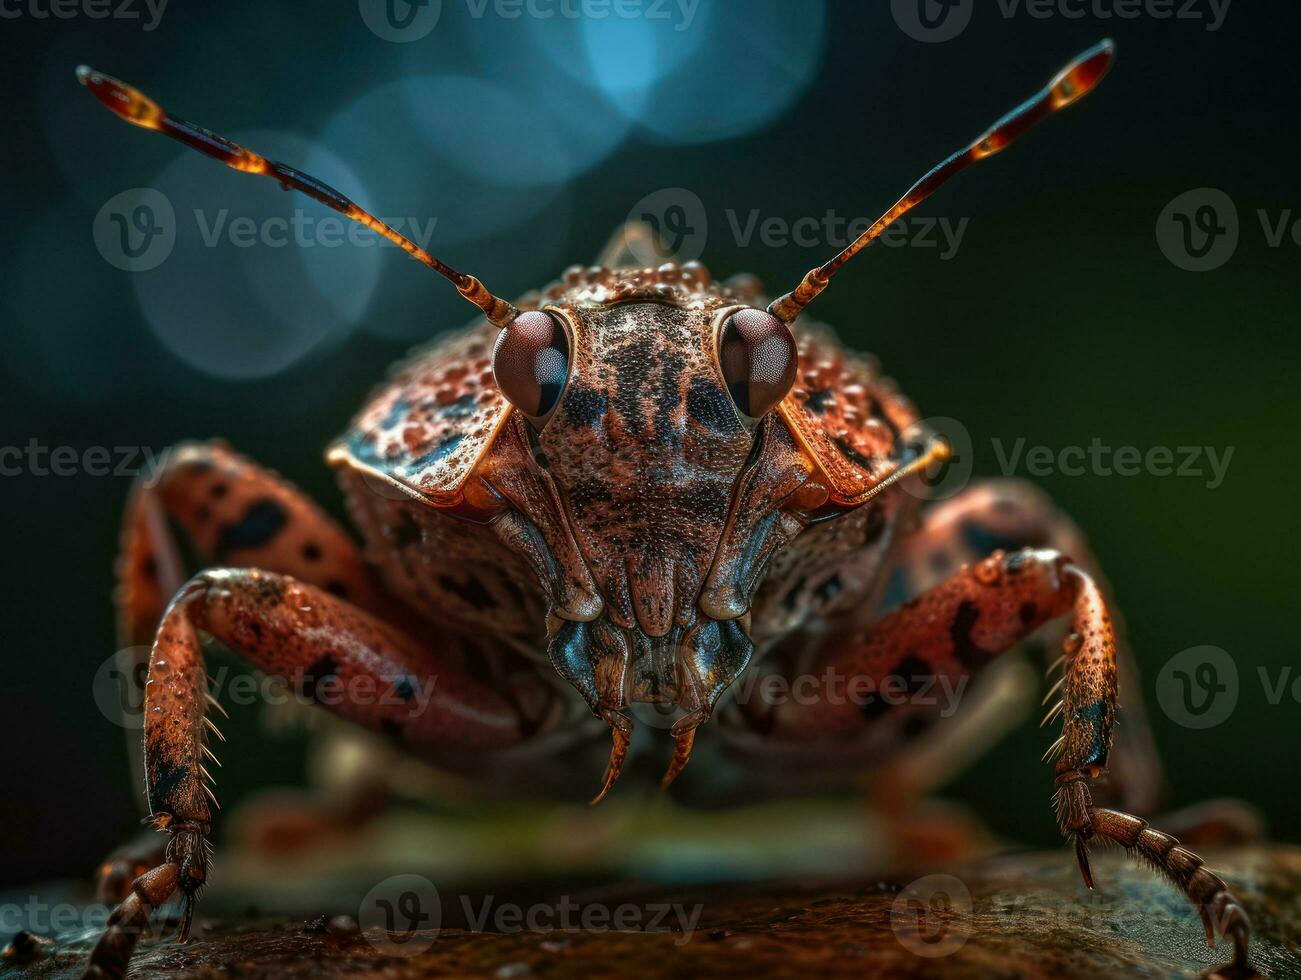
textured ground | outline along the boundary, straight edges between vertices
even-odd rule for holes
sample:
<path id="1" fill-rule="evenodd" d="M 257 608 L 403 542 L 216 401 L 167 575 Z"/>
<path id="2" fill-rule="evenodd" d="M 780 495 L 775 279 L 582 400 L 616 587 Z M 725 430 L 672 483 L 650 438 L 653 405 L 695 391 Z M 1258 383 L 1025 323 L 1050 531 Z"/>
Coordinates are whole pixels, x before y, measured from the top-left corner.
<path id="1" fill-rule="evenodd" d="M 560 977 L 806 976 L 991 977 L 1196 977 L 1222 960 L 1229 947 L 1207 950 L 1196 915 L 1150 874 L 1117 855 L 1099 855 L 1094 866 L 1100 890 L 1092 897 L 1084 890 L 1067 851 L 986 859 L 952 868 L 942 877 L 784 881 L 671 889 L 633 884 L 595 886 L 577 881 L 535 883 L 514 892 L 461 894 L 440 887 L 441 929 L 420 931 L 396 945 L 378 929 L 359 930 L 357 895 L 319 900 L 320 916 L 271 918 L 253 908 L 234 914 L 203 906 L 194 940 L 186 946 L 158 942 L 141 950 L 131 976 L 214 977 Z M 1208 861 L 1236 886 L 1255 924 L 1255 966 L 1273 978 L 1301 977 L 1301 848 L 1262 847 L 1212 853 Z M 24 957 L 7 951 L 3 976 L 75 977 L 93 940 L 90 928 L 73 928 Z M 535 910 L 536 932 L 512 919 L 514 907 Z M 489 913 L 488 932 L 468 928 L 485 908 Z M 622 915 L 635 932 L 608 929 L 614 915 Z M 584 921 L 604 928 L 578 929 Z"/>

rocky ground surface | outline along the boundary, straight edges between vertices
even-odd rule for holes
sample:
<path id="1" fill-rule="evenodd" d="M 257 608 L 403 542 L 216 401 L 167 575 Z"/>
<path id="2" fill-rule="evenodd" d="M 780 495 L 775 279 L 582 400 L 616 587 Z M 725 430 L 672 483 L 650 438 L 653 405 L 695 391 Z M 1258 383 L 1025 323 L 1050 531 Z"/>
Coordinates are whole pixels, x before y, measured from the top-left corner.
<path id="1" fill-rule="evenodd" d="M 1230 946 L 1208 949 L 1196 914 L 1152 874 L 1115 853 L 1095 857 L 1096 893 L 1086 892 L 1067 850 L 986 858 L 929 875 L 785 880 L 670 888 L 629 882 L 533 881 L 514 890 L 457 892 L 441 885 L 436 899 L 415 879 L 394 878 L 367 896 L 318 898 L 316 915 L 270 915 L 264 910 L 204 902 L 189 945 L 157 939 L 143 946 L 133 964 L 131 976 L 215 977 L 609 977 L 912 977 L 991 978 L 1197 977 L 1226 960 Z M 1262 846 L 1210 853 L 1208 861 L 1235 886 L 1255 925 L 1254 965 L 1273 978 L 1301 977 L 1301 847 Z M 77 977 L 94 939 L 94 928 L 82 923 L 49 937 L 20 933 L 6 951 L 0 976 Z M 385 914 L 395 916 L 395 932 L 383 929 Z"/>

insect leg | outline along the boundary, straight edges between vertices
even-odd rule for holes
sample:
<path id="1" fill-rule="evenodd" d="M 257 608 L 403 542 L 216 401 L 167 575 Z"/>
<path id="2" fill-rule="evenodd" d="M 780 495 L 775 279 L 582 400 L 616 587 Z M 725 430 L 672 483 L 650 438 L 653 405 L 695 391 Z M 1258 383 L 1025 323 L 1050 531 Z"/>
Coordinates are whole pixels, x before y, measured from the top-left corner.
<path id="1" fill-rule="evenodd" d="M 190 911 L 207 874 L 207 842 L 216 803 L 205 762 L 209 735 L 218 734 L 207 713 L 211 703 L 200 636 L 207 633 L 301 696 L 365 727 L 395 737 L 435 759 L 505 748 L 521 738 L 521 721 L 517 710 L 501 694 L 474 678 L 441 650 L 431 650 L 405 633 L 324 590 L 279 574 L 247 569 L 215 569 L 200 573 L 184 586 L 169 605 L 152 648 L 144 706 L 145 771 L 150 810 L 156 827 L 170 834 L 165 863 L 139 878 L 115 914 L 121 922 L 134 923 L 145 915 L 139 884 L 148 885 L 147 907 L 155 907 L 178 890 L 186 897 L 186 934 Z M 106 976 L 121 976 L 138 933 L 110 928 L 92 954 L 91 968 Z"/>
<path id="2" fill-rule="evenodd" d="M 1109 765 L 1109 783 L 1127 810 L 1151 814 L 1158 805 L 1163 783 L 1160 762 L 1143 705 L 1139 674 L 1109 587 L 1080 527 L 1042 490 L 1027 481 L 1011 479 L 982 481 L 924 511 L 921 527 L 901 543 L 889 591 L 894 603 L 930 588 L 966 564 L 977 562 L 995 550 L 1013 551 L 1023 548 L 1051 548 L 1069 556 L 1097 583 L 1111 610 L 1116 632 L 1116 654 L 1121 688 L 1130 693 L 1125 704 L 1125 724 L 1118 730 Z M 1067 626 L 1064 622 L 1050 623 L 1035 634 L 1037 646 L 1041 639 L 1050 675 L 1061 665 L 1058 657 Z"/>
<path id="3" fill-rule="evenodd" d="M 137 653 L 133 668 L 141 671 L 168 602 L 192 574 L 215 565 L 253 567 L 286 574 L 346 598 L 389 623 L 414 628 L 411 612 L 385 594 L 350 535 L 298 488 L 218 442 L 192 442 L 168 448 L 133 486 L 126 510 L 117 570 L 119 581 L 116 597 L 120 645 Z M 105 901 L 121 901 L 138 873 L 159 863 L 162 846 L 152 832 L 110 853 L 97 871 L 97 890 Z M 343 798 L 354 803 L 374 800 L 387 792 L 377 769 L 367 769 Z M 269 831 L 295 815 L 285 798 L 242 825 Z M 305 798 L 302 805 L 320 819 L 345 822 L 353 817 L 335 794 L 325 814 L 319 802 Z M 135 779 L 143 779 L 142 742 L 132 729 L 127 746 Z"/>
<path id="4" fill-rule="evenodd" d="M 1145 821 L 1127 814 L 1094 806 L 1086 783 L 1104 772 L 1111 744 L 1118 685 L 1115 628 L 1097 583 L 1077 564 L 1057 551 L 1028 549 L 1008 554 L 1001 551 L 960 571 L 882 619 L 855 643 L 820 660 L 823 677 L 871 678 L 882 695 L 889 677 L 906 681 L 929 672 L 942 681 L 972 674 L 1050 620 L 1070 613 L 1072 629 L 1065 642 L 1065 674 L 1049 698 L 1061 692 L 1061 706 L 1050 714 L 1061 718 L 1064 731 L 1045 756 L 1056 759 L 1056 801 L 1061 829 L 1072 840 L 1087 884 L 1092 885 L 1086 846 L 1099 837 L 1115 841 L 1150 862 L 1178 886 L 1200 910 L 1211 939 L 1215 930 L 1235 942 L 1234 970 L 1247 972 L 1247 915 L 1222 880 L 1203 868 L 1199 858 L 1168 835 L 1149 829 Z M 820 744 L 866 732 L 872 722 L 890 714 L 908 715 L 894 704 L 825 698 L 784 703 L 774 713 L 773 737 Z"/>
<path id="5" fill-rule="evenodd" d="M 139 479 L 132 491 L 126 511 L 118 569 L 119 585 L 117 596 L 120 640 L 126 647 L 151 643 L 168 601 L 193 573 L 212 566 L 254 567 L 291 575 L 300 581 L 317 585 L 392 622 L 397 615 L 351 537 L 307 496 L 289 482 L 218 443 L 185 443 L 165 450 L 153 471 Z"/>
<path id="6" fill-rule="evenodd" d="M 1094 806 L 1087 783 L 1099 775 L 1106 763 L 1116 705 L 1117 681 L 1115 636 L 1112 622 L 1096 583 L 1078 567 L 1066 561 L 1060 565 L 1064 591 L 1072 597 L 1073 630 L 1065 643 L 1066 661 L 1062 690 L 1062 735 L 1050 748 L 1045 758 L 1056 758 L 1054 802 L 1062 831 L 1073 843 L 1086 886 L 1094 887 L 1088 859 L 1088 845 L 1099 839 L 1116 842 L 1166 876 L 1197 908 L 1205 926 L 1207 942 L 1213 949 L 1217 932 L 1234 943 L 1233 963 L 1219 971 L 1223 976 L 1256 977 L 1248 959 L 1250 924 L 1245 911 L 1221 878 L 1204 867 L 1202 859 L 1170 835 L 1151 828 L 1145 820 L 1131 814 Z"/>

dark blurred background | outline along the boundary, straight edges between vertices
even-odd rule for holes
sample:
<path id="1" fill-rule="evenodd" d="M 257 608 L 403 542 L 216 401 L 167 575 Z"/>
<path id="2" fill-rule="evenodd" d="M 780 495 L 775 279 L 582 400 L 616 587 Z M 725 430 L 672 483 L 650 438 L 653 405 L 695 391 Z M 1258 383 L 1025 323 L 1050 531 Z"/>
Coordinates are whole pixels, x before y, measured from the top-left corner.
<path id="1" fill-rule="evenodd" d="M 1295 20 L 1291 5 L 1201 2 L 1169 4 L 1070 3 L 1042 18 L 1013 3 L 959 4 L 929 30 L 909 4 L 709 0 L 618 5 L 474 2 L 305 4 L 260 0 L 76 3 L 6 0 L 0 26 L 6 133 L 0 277 L 0 445 L 13 448 L 0 481 L 5 527 L 0 721 L 8 762 L 0 821 L 0 880 L 88 874 L 105 851 L 132 833 L 140 814 L 120 732 L 95 705 L 91 678 L 113 650 L 113 563 L 128 477 L 89 473 L 90 447 L 161 449 L 186 437 L 223 436 L 341 511 L 322 453 L 391 361 L 412 345 L 468 320 L 467 307 L 446 284 L 393 249 L 308 238 L 307 246 L 241 241 L 228 222 L 300 215 L 312 228 L 327 211 L 116 121 L 78 87 L 72 70 L 82 61 L 137 84 L 179 114 L 316 174 L 376 211 L 428 231 L 430 250 L 509 297 L 548 281 L 572 262 L 587 262 L 628 214 L 656 205 L 718 276 L 749 270 L 781 292 L 835 248 L 746 237 L 748 221 L 875 217 L 923 171 L 1036 89 L 1075 53 L 1109 34 L 1121 57 L 1095 95 L 946 189 L 918 213 L 965 229 L 957 246 L 875 248 L 848 267 L 815 309 L 855 345 L 875 352 L 927 414 L 958 418 L 971 434 L 976 472 L 997 475 L 999 446 L 1211 447 L 1229 463 L 1218 486 L 1203 454 L 1200 476 L 1028 473 L 1085 526 L 1118 593 L 1145 676 L 1143 692 L 1167 764 L 1173 804 L 1237 795 L 1263 807 L 1277 836 L 1297 839 L 1296 434 L 1301 424 L 1296 335 L 1301 296 Z M 1002 835 L 1033 844 L 1057 841 L 1040 754 L 1049 738 L 1027 723 L 951 787 Z M 1190 728 L 1158 702 L 1157 678 L 1170 657 L 1202 644 L 1226 649 L 1239 671 L 1237 707 L 1212 728 Z M 254 787 L 297 778 L 303 747 L 236 725 L 221 781 L 226 806 Z M 74 475 L 40 475 L 30 445 L 75 449 Z M 1201 259 L 1206 228 L 1228 227 L 1227 198 L 1239 221 L 1236 251 L 1221 236 Z M 139 210 L 152 199 L 117 194 L 141 187 L 164 196 L 175 216 Z M 176 237 L 162 264 L 153 263 L 154 217 Z M 1195 236 L 1180 254 L 1182 220 Z"/>

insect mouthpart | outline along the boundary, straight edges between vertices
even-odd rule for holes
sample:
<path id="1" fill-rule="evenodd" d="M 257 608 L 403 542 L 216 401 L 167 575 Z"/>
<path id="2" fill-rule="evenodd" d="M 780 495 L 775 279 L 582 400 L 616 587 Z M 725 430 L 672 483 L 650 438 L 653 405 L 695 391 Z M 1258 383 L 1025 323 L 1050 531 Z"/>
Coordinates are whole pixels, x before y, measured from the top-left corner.
<path id="1" fill-rule="evenodd" d="M 661 636 L 650 636 L 639 625 L 621 626 L 612 621 L 608 611 L 592 622 L 558 621 L 547 648 L 553 667 L 581 693 L 593 711 L 611 726 L 613 746 L 603 786 L 593 803 L 600 801 L 617 781 L 623 766 L 634 726 L 626 711 L 635 704 L 671 705 L 678 715 L 670 729 L 675 745 L 674 757 L 661 782 L 666 788 L 688 763 L 696 729 L 708 719 L 718 699 L 748 664 L 754 648 L 748 632 L 748 615 L 742 619 L 718 620 L 703 616 L 687 627 L 675 624 Z"/>

